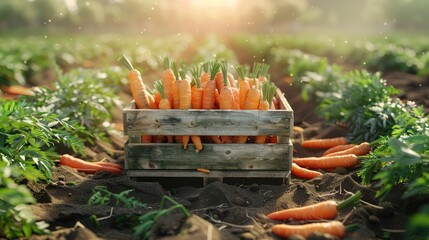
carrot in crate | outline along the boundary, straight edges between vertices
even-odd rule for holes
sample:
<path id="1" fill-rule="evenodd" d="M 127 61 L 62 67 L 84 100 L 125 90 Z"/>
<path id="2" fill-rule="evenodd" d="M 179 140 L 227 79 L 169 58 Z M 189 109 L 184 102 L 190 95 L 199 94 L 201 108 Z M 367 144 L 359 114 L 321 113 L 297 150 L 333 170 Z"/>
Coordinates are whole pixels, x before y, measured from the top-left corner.
<path id="1" fill-rule="evenodd" d="M 178 68 L 176 62 L 173 61 L 171 64 L 171 67 L 176 79 L 173 84 L 172 93 L 173 96 L 172 109 L 179 109 L 180 103 L 180 98 L 179 83 L 180 77 Z"/>
<path id="2" fill-rule="evenodd" d="M 227 64 L 225 60 L 221 65 L 221 75 L 223 79 L 224 84 L 220 91 L 219 98 L 219 108 L 222 110 L 230 110 L 234 109 L 235 105 L 234 94 L 232 88 L 229 84 L 227 77 Z M 232 143 L 232 137 L 228 136 L 221 136 L 221 139 L 222 143 Z"/>
<path id="3" fill-rule="evenodd" d="M 161 98 L 161 99 L 159 102 L 159 109 L 163 110 L 167 110 L 171 109 L 171 104 L 168 99 L 165 95 L 164 87 L 162 83 L 162 81 L 156 81 L 155 83 L 155 87 L 160 94 Z M 167 136 L 167 142 L 169 143 L 173 143 L 173 136 Z"/>
<path id="4" fill-rule="evenodd" d="M 220 66 L 221 65 L 217 62 L 210 62 L 209 65 L 210 76 L 210 80 L 207 81 L 203 91 L 202 109 L 214 109 L 215 99 L 216 82 L 213 80 L 219 70 Z M 221 142 L 218 136 L 211 136 L 212 141 L 215 143 L 221 143 Z"/>
<path id="5" fill-rule="evenodd" d="M 191 72 L 193 79 L 193 83 L 194 81 L 195 85 L 192 92 L 192 99 L 191 103 L 192 109 L 201 109 L 202 107 L 203 92 L 203 88 L 201 86 L 201 68 L 198 66 L 194 66 L 196 67 L 192 68 Z"/>
<path id="6" fill-rule="evenodd" d="M 245 65 L 240 65 L 236 67 L 236 70 L 238 74 L 239 78 L 238 77 L 239 85 L 239 105 L 240 109 L 244 109 L 245 108 L 245 104 L 246 98 L 250 88 L 249 83 L 246 79 L 247 75 L 249 72 L 249 66 Z"/>
<path id="7" fill-rule="evenodd" d="M 192 109 L 200 109 L 202 108 L 203 88 L 201 88 L 201 84 L 200 80 L 201 74 L 201 69 L 198 65 L 191 70 L 191 73 L 193 77 L 193 81 L 194 81 L 196 85 L 191 95 L 192 100 L 191 103 Z M 191 135 L 191 139 L 194 144 L 196 151 L 200 151 L 203 149 L 201 137 L 197 135 Z"/>
<path id="8" fill-rule="evenodd" d="M 244 107 L 245 110 L 258 110 L 260 98 L 261 94 L 259 89 L 259 85 L 256 80 L 256 76 L 259 69 L 258 65 L 255 65 L 257 66 L 253 68 L 257 70 L 253 74 L 252 78 L 254 82 L 253 86 L 249 89 L 245 102 Z M 236 143 L 238 143 L 243 144 L 247 142 L 248 136 L 239 136 Z"/>
<path id="9" fill-rule="evenodd" d="M 130 83 L 130 87 L 133 98 L 135 102 L 137 110 L 138 109 L 150 109 L 150 105 L 149 94 L 147 91 L 142 79 L 141 74 L 138 70 L 133 67 L 131 63 L 125 55 L 124 55 L 117 60 L 120 62 L 129 70 L 128 77 Z M 150 143 L 152 140 L 151 136 L 146 135 L 142 135 L 140 140 L 144 143 Z"/>
<path id="10" fill-rule="evenodd" d="M 201 65 L 202 73 L 200 80 L 201 84 L 201 86 L 203 89 L 206 83 L 206 82 L 210 80 L 210 74 L 211 62 L 209 61 L 207 62 L 206 62 Z"/>
<path id="11" fill-rule="evenodd" d="M 173 87 L 175 80 L 176 82 L 176 77 L 172 69 L 172 63 L 169 58 L 165 57 L 165 58 L 160 60 L 164 68 L 164 71 L 163 71 L 161 80 L 164 87 L 164 92 L 166 97 L 169 101 L 171 105 L 171 108 L 173 108 Z"/>
<path id="12" fill-rule="evenodd" d="M 262 110 L 266 111 L 270 110 L 270 105 L 272 105 L 272 99 L 275 93 L 276 89 L 277 89 L 275 85 L 269 81 L 266 81 L 262 83 L 262 90 L 263 96 L 262 100 L 259 104 L 258 110 Z M 256 136 L 255 139 L 255 143 L 258 144 L 264 144 L 266 140 L 266 136 Z"/>
<path id="13" fill-rule="evenodd" d="M 178 83 L 178 88 L 179 108 L 177 109 L 185 110 L 189 110 L 191 107 L 191 89 L 190 82 L 183 69 L 180 71 L 180 75 Z M 186 150 L 190 139 L 190 136 L 185 135 L 187 136 L 182 136 L 182 141 L 184 149 Z"/>

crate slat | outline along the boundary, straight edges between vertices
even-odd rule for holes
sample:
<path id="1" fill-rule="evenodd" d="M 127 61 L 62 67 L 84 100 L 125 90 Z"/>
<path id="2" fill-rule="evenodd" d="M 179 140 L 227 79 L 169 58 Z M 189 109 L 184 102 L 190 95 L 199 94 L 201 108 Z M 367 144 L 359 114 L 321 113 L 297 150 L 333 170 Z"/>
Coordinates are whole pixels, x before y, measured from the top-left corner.
<path id="1" fill-rule="evenodd" d="M 189 144 L 188 149 L 184 150 L 182 144 L 169 144 L 165 143 L 157 144 L 135 144 L 129 143 L 125 146 L 127 163 L 126 169 L 189 169 L 204 168 L 212 170 L 270 170 L 274 169 L 279 170 L 290 170 L 290 161 L 292 154 L 292 144 L 203 144 L 204 149 L 199 152 L 195 151 L 193 144 Z"/>
<path id="2" fill-rule="evenodd" d="M 229 110 L 162 110 L 130 110 L 125 119 L 125 127 L 128 135 L 192 135 L 196 133 L 207 136 L 214 135 L 222 135 L 237 136 L 246 135 L 250 136 L 265 135 L 269 135 L 290 136 L 291 113 L 283 111 L 263 111 L 239 110 L 235 111 Z"/>
<path id="3" fill-rule="evenodd" d="M 128 176 L 135 178 L 154 178 L 152 177 L 161 178 L 204 178 L 204 186 L 213 181 L 222 181 L 226 178 L 250 178 L 273 179 L 281 179 L 283 184 L 288 184 L 290 180 L 290 171 L 272 171 L 274 170 L 266 171 L 221 171 L 213 170 L 208 173 L 204 173 L 193 170 L 128 170 Z"/>
<path id="4" fill-rule="evenodd" d="M 151 135 L 193 135 L 208 136 L 212 135 L 237 136 L 248 135 L 246 136 L 272 135 L 283 136 L 289 138 L 293 124 L 293 111 L 280 91 L 278 89 L 277 94 L 280 104 L 281 110 L 270 111 L 246 110 L 167 110 L 135 109 L 135 105 L 131 103 L 123 109 L 124 129 L 125 133 L 130 136 Z"/>

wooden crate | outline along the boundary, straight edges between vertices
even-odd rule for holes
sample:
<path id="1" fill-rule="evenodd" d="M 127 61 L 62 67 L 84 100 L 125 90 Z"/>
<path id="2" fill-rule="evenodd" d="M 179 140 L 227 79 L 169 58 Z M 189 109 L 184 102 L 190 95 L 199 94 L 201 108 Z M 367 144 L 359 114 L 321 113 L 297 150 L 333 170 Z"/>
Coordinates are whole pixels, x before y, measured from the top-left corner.
<path id="1" fill-rule="evenodd" d="M 134 101 L 123 109 L 124 130 L 128 137 L 128 141 L 125 145 L 125 168 L 129 176 L 136 177 L 164 177 L 168 176 L 181 177 L 197 177 L 221 179 L 225 177 L 265 178 L 283 178 L 285 183 L 289 180 L 292 157 L 292 145 L 290 139 L 293 122 L 293 111 L 280 90 L 278 89 L 276 95 L 280 103 L 280 109 L 273 111 L 241 110 L 163 110 L 135 109 Z M 196 152 L 191 142 L 186 151 L 180 143 L 140 143 L 141 135 L 191 135 L 210 136 L 214 135 L 241 136 L 276 135 L 278 139 L 278 144 L 219 144 L 203 143 L 203 151 Z M 208 169 L 212 172 L 207 174 L 196 171 L 197 167 Z"/>

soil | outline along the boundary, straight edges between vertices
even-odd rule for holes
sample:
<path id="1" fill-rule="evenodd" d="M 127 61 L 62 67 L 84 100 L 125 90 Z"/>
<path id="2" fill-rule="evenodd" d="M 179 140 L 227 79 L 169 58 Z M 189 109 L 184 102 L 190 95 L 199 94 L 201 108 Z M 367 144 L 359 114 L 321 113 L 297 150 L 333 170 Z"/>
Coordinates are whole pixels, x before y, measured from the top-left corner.
<path id="1" fill-rule="evenodd" d="M 31 206 L 37 220 L 49 222 L 51 233 L 45 236 L 33 236 L 32 239 L 133 239 L 133 233 L 130 220 L 158 207 L 161 199 L 166 195 L 181 203 L 193 214 L 187 219 L 179 210 L 163 218 L 155 227 L 152 239 L 280 239 L 271 233 L 270 227 L 277 222 L 268 219 L 265 215 L 275 210 L 301 206 L 331 199 L 340 201 L 348 196 L 346 192 L 355 192 L 359 189 L 363 194 L 363 201 L 383 207 L 379 209 L 366 204 L 340 212 L 337 219 L 346 223 L 357 223 L 358 227 L 356 231 L 347 234 L 347 239 L 380 239 L 385 238 L 400 239 L 404 237 L 402 232 L 408 217 L 416 208 L 415 204 L 406 204 L 400 200 L 401 187 L 397 188 L 385 202 L 379 203 L 375 197 L 376 186 L 363 186 L 357 174 L 358 168 L 350 169 L 336 169 L 312 180 L 302 180 L 292 176 L 288 185 L 273 181 L 214 182 L 204 186 L 196 180 L 182 179 L 146 179 L 142 181 L 131 179 L 125 173 L 114 175 L 103 173 L 92 175 L 77 172 L 70 168 L 57 165 L 54 169 L 52 182 L 46 183 L 28 184 L 38 203 Z M 299 90 L 289 85 L 286 77 L 275 83 L 280 87 L 294 110 L 295 125 L 302 127 L 306 138 L 317 138 L 345 136 L 348 131 L 335 125 L 326 124 L 314 114 L 314 102 L 303 102 L 299 95 Z M 428 109 L 428 101 L 429 87 L 427 79 L 401 73 L 389 73 L 385 75 L 388 83 L 403 90 L 402 98 L 415 101 Z M 116 207 L 113 201 L 107 206 L 91 206 L 87 203 L 95 187 L 100 185 L 106 186 L 110 192 L 118 193 L 131 189 L 135 190 L 128 195 L 146 204 L 148 208 L 138 207 L 132 208 Z M 100 145 L 87 151 L 97 158 L 102 158 L 124 165 L 123 144 Z M 294 157 L 313 156 L 321 155 L 321 151 L 312 151 L 299 146 L 299 135 L 294 135 Z M 336 239 L 327 235 L 317 235 L 318 239 Z M 92 220 L 94 216 L 101 219 L 97 224 Z M 110 136 L 121 136 L 121 132 L 117 131 Z M 293 224 L 303 223 L 298 221 L 286 221 Z"/>

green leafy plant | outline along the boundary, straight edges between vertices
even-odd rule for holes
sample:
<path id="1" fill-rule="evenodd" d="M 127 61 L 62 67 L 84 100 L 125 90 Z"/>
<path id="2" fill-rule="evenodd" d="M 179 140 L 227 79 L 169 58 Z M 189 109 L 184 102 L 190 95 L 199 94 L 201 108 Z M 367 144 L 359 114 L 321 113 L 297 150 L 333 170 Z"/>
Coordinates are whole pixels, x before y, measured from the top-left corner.
<path id="1" fill-rule="evenodd" d="M 390 134 L 391 128 L 394 124 L 394 118 L 403 112 L 402 107 L 398 100 L 392 100 L 391 96 L 398 93 L 398 90 L 391 86 L 387 86 L 385 80 L 381 79 L 379 74 L 371 74 L 365 71 L 354 71 L 343 76 L 345 85 L 342 88 L 330 90 L 336 94 L 325 95 L 318 107 L 317 112 L 323 116 L 327 121 L 334 122 L 342 122 L 347 124 L 349 128 L 349 135 L 350 139 L 357 142 L 368 141 L 372 141 L 376 139 L 380 136 L 385 136 Z M 399 104 L 397 108 L 390 106 Z"/>
<path id="2" fill-rule="evenodd" d="M 96 71 L 81 69 L 76 69 L 63 75 L 60 69 L 55 67 L 59 79 L 54 85 L 55 90 L 40 88 L 36 89 L 34 96 L 26 97 L 27 101 L 34 102 L 35 107 L 42 108 L 47 108 L 61 116 L 77 121 L 80 125 L 84 127 L 89 134 L 82 134 L 79 136 L 82 140 L 92 142 L 94 138 L 99 139 L 108 140 L 105 136 L 106 131 L 102 126 L 103 123 L 112 119 L 112 110 L 115 105 L 120 103 L 114 91 L 104 84 L 106 76 Z"/>
<path id="3" fill-rule="evenodd" d="M 32 213 L 28 205 L 36 202 L 30 191 L 24 185 L 17 185 L 13 179 L 19 177 L 24 176 L 28 179 L 34 179 L 38 176 L 37 172 L 31 171 L 25 171 L 22 169 L 15 166 L 9 166 L 4 162 L 0 161 L 0 238 L 5 237 L 8 239 L 14 239 L 31 236 L 33 234 L 44 234 L 48 233 L 47 226 L 49 225 L 44 222 L 36 222 Z"/>
<path id="4" fill-rule="evenodd" d="M 160 209 L 151 211 L 143 215 L 138 218 L 138 224 L 133 228 L 134 232 L 134 236 L 140 239 L 146 240 L 150 239 L 153 234 L 154 227 L 161 217 L 165 216 L 169 214 L 175 210 L 181 210 L 183 214 L 187 217 L 191 216 L 188 210 L 181 204 L 180 204 L 168 196 L 164 196 L 160 204 Z M 165 204 L 166 200 L 170 201 L 174 205 L 166 208 Z"/>
<path id="5" fill-rule="evenodd" d="M 187 218 L 191 215 L 187 209 L 183 205 L 178 203 L 168 196 L 164 196 L 160 204 L 160 209 L 150 211 L 136 218 L 133 217 L 127 218 L 120 217 L 118 225 L 123 225 L 123 222 L 132 222 L 135 238 L 147 240 L 153 235 L 153 228 L 160 218 L 169 214 L 177 209 L 181 210 Z M 106 186 L 95 186 L 92 196 L 88 200 L 88 205 L 107 205 L 114 201 L 115 201 L 115 206 L 122 205 L 127 208 L 136 207 L 142 207 L 147 209 L 151 208 L 133 197 L 129 197 L 128 194 L 134 190 L 132 189 L 116 194 L 109 191 Z M 97 219 L 95 216 L 91 216 L 91 221 L 93 221 L 96 226 L 99 224 Z M 170 207 L 166 207 L 166 200 L 174 204 Z"/>
<path id="6" fill-rule="evenodd" d="M 52 173 L 53 159 L 58 157 L 56 150 L 57 145 L 61 145 L 69 147 L 76 152 L 83 152 L 83 142 L 79 140 L 78 133 L 87 133 L 75 122 L 71 121 L 66 117 L 60 116 L 45 108 L 36 108 L 24 100 L 22 101 L 6 101 L 1 103 L 0 110 L 0 160 L 11 165 L 16 165 L 25 170 L 30 170 L 36 168 L 42 172 L 45 179 L 51 179 Z"/>
<path id="7" fill-rule="evenodd" d="M 427 236 L 429 236 L 429 204 L 425 204 L 416 214 L 412 215 L 407 225 L 406 234 L 407 232 L 405 240 L 406 239 L 427 239 Z"/>
<path id="8" fill-rule="evenodd" d="M 115 202 L 115 206 L 122 205 L 127 208 L 137 207 L 148 208 L 149 208 L 147 205 L 138 200 L 133 197 L 127 196 L 133 191 L 135 191 L 133 189 L 127 190 L 122 192 L 118 194 L 110 192 L 107 188 L 106 186 L 96 186 L 93 190 L 93 195 L 89 198 L 88 203 L 90 205 L 107 205 L 111 202 L 112 198 Z"/>

